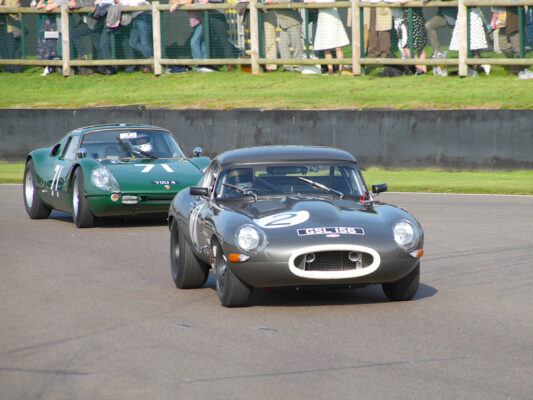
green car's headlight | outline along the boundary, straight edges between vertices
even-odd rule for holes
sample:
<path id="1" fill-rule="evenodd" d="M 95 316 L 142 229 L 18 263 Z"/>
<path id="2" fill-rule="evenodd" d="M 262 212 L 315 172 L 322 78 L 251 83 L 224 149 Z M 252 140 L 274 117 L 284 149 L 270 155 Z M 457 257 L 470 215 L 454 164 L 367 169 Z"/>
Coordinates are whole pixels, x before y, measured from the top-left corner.
<path id="1" fill-rule="evenodd" d="M 406 251 L 410 251 L 415 248 L 417 244 L 420 237 L 420 232 L 417 226 L 416 226 L 411 222 L 407 220 L 399 220 L 393 225 L 393 229 L 394 239 L 396 243 Z"/>
<path id="2" fill-rule="evenodd" d="M 101 166 L 94 169 L 91 174 L 91 181 L 93 185 L 103 190 L 111 192 L 120 192 L 120 186 L 117 180 L 114 176 L 106 167 Z"/>
<path id="3" fill-rule="evenodd" d="M 240 249 L 246 252 L 253 252 L 257 250 L 261 245 L 263 241 L 263 236 L 259 229 L 252 225 L 243 225 L 237 229 L 235 236 L 236 243 Z"/>

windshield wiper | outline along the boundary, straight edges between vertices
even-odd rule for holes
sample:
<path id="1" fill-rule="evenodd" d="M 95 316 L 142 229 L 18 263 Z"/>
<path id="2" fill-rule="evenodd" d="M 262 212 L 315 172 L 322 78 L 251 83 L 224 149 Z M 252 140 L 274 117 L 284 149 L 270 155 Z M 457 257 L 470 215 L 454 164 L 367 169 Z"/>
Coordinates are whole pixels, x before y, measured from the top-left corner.
<path id="1" fill-rule="evenodd" d="M 158 157 L 140 149 L 125 142 L 117 136 L 117 141 L 127 150 L 130 155 L 133 155 L 132 152 L 133 151 L 145 156 L 153 159 L 157 159 Z"/>
<path id="2" fill-rule="evenodd" d="M 251 195 L 254 197 L 254 201 L 257 202 L 258 198 L 257 194 L 253 191 L 249 189 L 245 188 L 241 188 L 235 185 L 230 184 L 226 183 L 223 183 L 224 186 L 234 189 L 241 193 L 245 195 Z"/>
<path id="3" fill-rule="evenodd" d="M 344 194 L 341 192 L 331 188 L 318 182 L 302 177 L 298 177 L 298 179 L 309 185 L 327 192 L 334 193 L 338 195 L 341 199 L 344 197 Z"/>

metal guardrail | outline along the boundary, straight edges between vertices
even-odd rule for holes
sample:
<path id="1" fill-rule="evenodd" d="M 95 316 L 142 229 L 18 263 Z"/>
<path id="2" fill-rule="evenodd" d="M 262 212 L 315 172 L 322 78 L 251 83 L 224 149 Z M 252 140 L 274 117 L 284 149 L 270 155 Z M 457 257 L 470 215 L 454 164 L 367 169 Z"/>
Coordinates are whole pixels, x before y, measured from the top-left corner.
<path id="1" fill-rule="evenodd" d="M 71 67 L 87 66 L 152 65 L 155 75 L 161 75 L 164 66 L 183 65 L 216 65 L 231 64 L 250 65 L 253 75 L 261 72 L 260 66 L 265 64 L 290 65 L 352 64 L 352 75 L 361 75 L 364 71 L 364 66 L 371 65 L 435 65 L 458 66 L 460 76 L 467 76 L 468 65 L 488 64 L 493 65 L 519 65 L 527 66 L 533 64 L 533 59 L 521 58 L 504 59 L 496 58 L 468 58 L 468 37 L 467 32 L 468 16 L 468 8 L 485 6 L 498 7 L 533 6 L 533 0 L 469 0 L 447 1 L 412 1 L 405 4 L 380 2 L 376 3 L 364 2 L 359 0 L 341 1 L 330 3 L 285 3 L 269 4 L 259 3 L 255 0 L 249 0 L 246 8 L 250 14 L 250 37 L 251 49 L 249 58 L 203 59 L 163 58 L 161 38 L 161 13 L 170 9 L 168 4 L 162 5 L 157 1 L 152 2 L 151 6 L 133 7 L 123 7 L 122 12 L 139 11 L 150 11 L 152 15 L 153 47 L 153 59 L 143 59 L 71 60 L 69 51 L 62 51 L 62 60 L 6 59 L 0 59 L 0 65 L 45 66 L 62 66 L 64 76 L 71 75 Z M 371 58 L 362 56 L 361 51 L 364 41 L 364 34 L 361 28 L 363 22 L 361 9 L 367 7 L 408 8 L 458 7 L 457 22 L 460 28 L 458 59 L 410 59 Z M 323 8 L 348 8 L 351 13 L 352 29 L 352 57 L 340 59 L 273 59 L 260 57 L 260 33 L 258 15 L 260 10 L 289 9 L 320 9 Z M 47 12 L 26 7 L 18 8 L 0 7 L 0 14 L 61 14 L 62 47 L 70 49 L 69 17 L 73 14 L 88 14 L 92 8 L 70 9 L 64 5 L 57 9 Z M 215 10 L 236 10 L 236 4 L 214 4 L 191 4 L 180 6 L 180 10 L 186 11 Z M 520 36 L 524 36 L 524 26 L 520 23 Z M 411 58 L 415 55 L 411 50 Z"/>

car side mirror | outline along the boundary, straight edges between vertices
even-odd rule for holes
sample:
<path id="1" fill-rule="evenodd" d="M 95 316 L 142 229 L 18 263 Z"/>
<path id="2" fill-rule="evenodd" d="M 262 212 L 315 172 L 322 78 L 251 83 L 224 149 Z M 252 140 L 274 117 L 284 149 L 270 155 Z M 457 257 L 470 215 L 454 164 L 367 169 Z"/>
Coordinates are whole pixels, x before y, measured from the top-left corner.
<path id="1" fill-rule="evenodd" d="M 372 185 L 372 191 L 374 194 L 378 194 L 387 191 L 388 187 L 386 183 L 381 183 L 383 184 L 378 184 Z"/>
<path id="2" fill-rule="evenodd" d="M 78 159 L 82 159 L 87 157 L 87 150 L 84 148 L 80 148 L 76 153 L 76 158 Z"/>
<path id="3" fill-rule="evenodd" d="M 201 157 L 203 155 L 203 151 L 202 147 L 195 147 L 193 151 L 193 155 L 196 157 Z"/>
<path id="4" fill-rule="evenodd" d="M 56 143 L 58 144 L 54 145 L 50 151 L 50 156 L 53 157 L 57 155 L 61 145 L 61 143 Z"/>
<path id="5" fill-rule="evenodd" d="M 208 188 L 204 187 L 190 187 L 189 189 L 190 195 L 197 196 L 207 196 L 208 194 Z"/>

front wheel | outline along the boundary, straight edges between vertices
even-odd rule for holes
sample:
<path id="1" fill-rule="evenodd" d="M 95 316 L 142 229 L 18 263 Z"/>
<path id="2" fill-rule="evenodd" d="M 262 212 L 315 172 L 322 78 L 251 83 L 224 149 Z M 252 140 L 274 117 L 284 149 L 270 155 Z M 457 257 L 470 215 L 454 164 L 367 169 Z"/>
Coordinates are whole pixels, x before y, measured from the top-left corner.
<path id="1" fill-rule="evenodd" d="M 418 263 L 416 267 L 406 276 L 395 282 L 382 284 L 383 291 L 389 300 L 394 301 L 405 301 L 410 300 L 413 298 L 417 291 L 419 283 L 420 271 L 420 264 Z"/>
<path id="2" fill-rule="evenodd" d="M 72 183 L 72 199 L 73 219 L 77 227 L 80 228 L 91 227 L 94 223 L 94 217 L 90 210 L 89 211 L 88 201 L 84 193 L 84 181 L 82 169 L 78 167 L 75 171 Z"/>
<path id="3" fill-rule="evenodd" d="M 228 307 L 240 307 L 248 305 L 252 289 L 238 278 L 233 272 L 228 264 L 227 258 L 223 253 L 221 246 L 217 243 L 215 243 L 212 250 L 215 261 L 216 291 L 223 306 Z"/>
<path id="4" fill-rule="evenodd" d="M 51 208 L 45 205 L 41 200 L 38 194 L 36 183 L 36 177 L 33 162 L 30 158 L 26 164 L 24 172 L 23 185 L 23 193 L 25 209 L 31 219 L 43 219 L 48 217 L 51 212 Z"/>
<path id="5" fill-rule="evenodd" d="M 209 269 L 207 265 L 197 258 L 192 249 L 177 221 L 174 219 L 171 224 L 170 253 L 171 272 L 173 281 L 178 288 L 183 289 L 202 288 L 208 277 Z"/>

